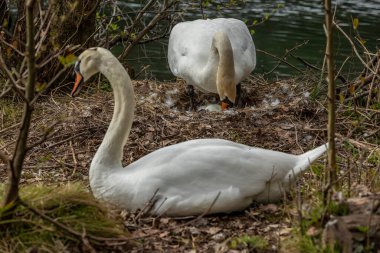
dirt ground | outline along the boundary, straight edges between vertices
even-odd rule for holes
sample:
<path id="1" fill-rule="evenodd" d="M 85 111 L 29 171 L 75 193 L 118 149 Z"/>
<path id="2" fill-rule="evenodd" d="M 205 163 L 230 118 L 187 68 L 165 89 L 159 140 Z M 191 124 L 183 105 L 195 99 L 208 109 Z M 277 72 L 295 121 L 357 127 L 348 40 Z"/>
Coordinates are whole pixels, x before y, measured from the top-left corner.
<path id="1" fill-rule="evenodd" d="M 185 94 L 185 82 L 165 83 L 146 80 L 133 82 L 137 102 L 134 121 L 129 139 L 124 152 L 124 165 L 128 164 L 152 151 L 165 146 L 197 138 L 222 138 L 253 146 L 297 154 L 302 153 L 327 141 L 326 129 L 327 121 L 326 101 L 320 98 L 312 99 L 312 83 L 305 77 L 269 82 L 261 77 L 253 77 L 242 83 L 244 108 L 235 108 L 226 112 L 208 112 L 203 107 L 210 103 L 216 103 L 215 96 L 196 91 L 198 111 L 189 111 L 189 100 Z M 226 215 L 216 215 L 185 219 L 141 217 L 121 210 L 125 226 L 133 237 L 150 235 L 138 240 L 139 245 L 128 250 L 133 252 L 278 252 L 283 246 L 283 240 L 292 236 L 292 229 L 297 227 L 298 217 L 294 195 L 290 194 L 284 202 L 266 205 L 255 204 L 243 212 Z M 104 135 L 112 116 L 113 104 L 113 93 L 91 88 L 73 100 L 66 95 L 50 93 L 37 106 L 31 134 L 31 143 L 38 140 L 48 127 L 56 123 L 50 139 L 42 144 L 32 149 L 26 160 L 22 183 L 27 184 L 42 182 L 49 184 L 63 184 L 69 181 L 83 181 L 88 183 L 88 171 L 91 160 Z M 0 146 L 10 153 L 15 140 L 13 139 L 18 127 L 16 118 L 7 117 L 7 121 L 3 120 L 3 128 L 0 132 L 1 141 Z M 342 115 L 337 122 L 338 134 L 361 139 L 364 134 L 371 134 L 375 129 L 369 127 L 359 132 Z M 315 179 L 313 172 L 307 172 L 299 184 L 303 187 L 302 196 L 306 203 L 313 198 L 315 187 L 319 182 L 308 182 Z M 246 235 L 257 236 L 266 240 L 267 244 L 262 247 L 255 246 L 240 238 Z M 338 145 L 339 157 L 348 157 L 347 151 Z M 0 178 L 3 183 L 6 176 L 4 165 L 0 169 Z M 126 251 L 123 245 L 115 246 L 115 250 Z M 341 167 L 346 166 L 343 158 L 340 162 Z M 346 108 L 340 107 L 341 116 Z M 324 164 L 324 156 L 319 163 Z"/>

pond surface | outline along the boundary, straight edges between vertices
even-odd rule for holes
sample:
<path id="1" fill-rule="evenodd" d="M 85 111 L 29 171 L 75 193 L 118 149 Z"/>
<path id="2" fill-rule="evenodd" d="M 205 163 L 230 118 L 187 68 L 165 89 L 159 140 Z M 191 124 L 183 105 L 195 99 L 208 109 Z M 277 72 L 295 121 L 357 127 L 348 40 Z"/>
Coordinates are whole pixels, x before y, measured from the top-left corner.
<path id="1" fill-rule="evenodd" d="M 318 67 L 322 66 L 324 57 L 325 37 L 323 28 L 324 16 L 322 5 L 322 0 L 297 1 L 293 0 L 272 1 L 266 0 L 252 0 L 246 2 L 245 7 L 236 7 L 221 13 L 211 10 L 205 13 L 208 18 L 225 17 L 231 17 L 246 20 L 250 23 L 254 20 L 261 20 L 267 13 L 271 13 L 269 19 L 257 26 L 253 27 L 254 31 L 253 38 L 256 48 L 280 57 L 287 51 L 300 44 L 307 43 L 291 53 Z M 380 27 L 379 23 L 380 9 L 380 0 L 374 0 L 361 1 L 357 0 L 337 1 L 336 19 L 347 34 L 355 35 L 356 31 L 352 27 L 352 19 L 357 18 L 359 22 L 358 31 L 362 39 L 366 41 L 365 45 L 371 52 L 380 47 Z M 174 78 L 169 69 L 166 58 L 167 46 L 167 39 L 146 45 L 135 49 L 129 57 L 128 62 L 138 71 L 142 65 L 150 65 L 151 76 L 160 80 L 169 80 Z M 337 59 L 336 64 L 339 68 L 347 56 L 352 58 L 344 66 L 345 73 L 351 73 L 362 70 L 362 65 L 355 59 L 352 48 L 342 33 L 335 32 L 335 50 Z M 253 73 L 267 73 L 277 65 L 278 60 L 263 53 L 257 52 L 257 66 Z M 269 78 L 289 76 L 299 73 L 294 68 L 282 64 L 267 76 Z M 191 20 L 202 18 L 201 11 L 186 15 L 184 19 Z M 302 69 L 306 66 L 292 57 L 287 57 L 287 61 Z M 130 1 L 123 1 L 126 5 L 130 5 Z M 135 8 L 140 7 L 135 1 Z M 357 43 L 359 50 L 361 46 Z"/>

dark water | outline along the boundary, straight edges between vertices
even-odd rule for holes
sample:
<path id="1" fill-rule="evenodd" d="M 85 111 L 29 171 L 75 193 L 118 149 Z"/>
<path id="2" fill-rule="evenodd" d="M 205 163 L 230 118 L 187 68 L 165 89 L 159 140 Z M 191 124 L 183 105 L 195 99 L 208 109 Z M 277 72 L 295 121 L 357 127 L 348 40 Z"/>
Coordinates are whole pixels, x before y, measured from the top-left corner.
<path id="1" fill-rule="evenodd" d="M 246 2 L 245 6 L 232 8 L 222 13 L 211 10 L 205 12 L 208 18 L 223 17 L 231 17 L 246 20 L 250 23 L 254 20 L 261 20 L 266 14 L 274 11 L 265 22 L 252 28 L 256 31 L 252 38 L 257 48 L 280 57 L 288 50 L 307 41 L 309 42 L 292 53 L 318 67 L 322 66 L 324 56 L 325 38 L 323 27 L 324 15 L 321 0 L 298 1 L 294 0 L 271 1 L 265 0 L 252 0 Z M 363 1 L 355 0 L 333 2 L 337 4 L 336 19 L 347 34 L 356 34 L 352 27 L 352 18 L 359 18 L 358 30 L 360 37 L 366 41 L 365 45 L 371 52 L 380 46 L 380 20 L 380 0 Z M 162 40 L 135 49 L 128 59 L 128 63 L 132 65 L 138 71 L 142 65 L 149 65 L 150 76 L 162 80 L 174 79 L 170 71 L 166 60 L 167 40 Z M 335 32 L 335 49 L 338 69 L 346 57 L 351 57 L 344 67 L 344 73 L 352 73 L 362 69 L 360 62 L 356 61 L 351 47 L 342 34 Z M 258 51 L 257 56 L 257 66 L 253 73 L 267 73 L 277 64 L 277 60 Z M 282 63 L 276 70 L 269 74 L 267 78 L 274 78 L 294 75 L 299 72 Z M 202 18 L 201 12 L 195 11 L 185 16 L 185 19 L 190 20 Z M 291 57 L 287 57 L 287 61 L 304 70 L 304 65 Z M 138 9 L 139 5 L 135 2 L 132 6 Z M 126 5 L 132 5 L 126 1 L 122 1 Z M 357 44 L 359 50 L 361 45 Z M 279 4 L 281 8 L 277 8 Z"/>

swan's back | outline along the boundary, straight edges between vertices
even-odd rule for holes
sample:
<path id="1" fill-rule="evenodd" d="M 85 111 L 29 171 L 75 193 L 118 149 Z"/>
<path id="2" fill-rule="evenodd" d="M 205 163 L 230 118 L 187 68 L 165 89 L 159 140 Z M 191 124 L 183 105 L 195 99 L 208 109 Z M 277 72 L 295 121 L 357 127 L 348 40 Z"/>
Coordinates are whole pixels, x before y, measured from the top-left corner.
<path id="1" fill-rule="evenodd" d="M 240 20 L 229 18 L 220 18 L 216 19 L 198 20 L 179 23 L 172 29 L 169 40 L 168 53 L 168 60 L 170 68 L 174 75 L 183 78 L 191 84 L 197 85 L 198 80 L 193 77 L 202 70 L 207 63 L 211 47 L 213 35 L 217 32 L 221 31 L 227 34 L 230 40 L 234 53 L 235 75 L 235 83 L 237 84 L 248 75 L 255 68 L 256 62 L 256 55 L 254 43 L 246 25 Z"/>
<path id="2" fill-rule="evenodd" d="M 104 197 L 127 208 L 133 206 L 141 207 L 152 198 L 154 192 L 158 191 L 156 208 L 160 208 L 163 210 L 153 210 L 154 214 L 164 211 L 169 215 L 188 215 L 205 211 L 220 191 L 220 196 L 212 211 L 213 213 L 234 211 L 245 208 L 258 196 L 265 194 L 268 182 L 272 181 L 276 189 L 286 175 L 297 163 L 297 156 L 280 152 L 251 147 L 225 140 L 217 139 L 200 139 L 185 142 L 159 149 L 145 156 L 109 177 L 107 185 L 112 185 L 114 189 L 103 189 L 102 193 L 111 195 Z M 282 196 L 282 192 L 275 189 L 269 200 L 275 200 Z M 90 187 L 96 191 L 94 185 Z M 199 211 L 193 209 L 199 207 Z"/>

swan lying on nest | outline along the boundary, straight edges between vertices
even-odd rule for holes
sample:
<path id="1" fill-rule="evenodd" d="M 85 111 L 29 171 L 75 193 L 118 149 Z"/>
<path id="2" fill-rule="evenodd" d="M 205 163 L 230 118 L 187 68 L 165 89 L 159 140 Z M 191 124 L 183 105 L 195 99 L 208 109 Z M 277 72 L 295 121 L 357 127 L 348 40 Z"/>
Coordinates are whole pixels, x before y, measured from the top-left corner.
<path id="1" fill-rule="evenodd" d="M 170 69 L 175 76 L 185 79 L 188 85 L 187 91 L 190 98 L 191 107 L 194 107 L 193 102 L 193 97 L 194 93 L 193 86 L 197 86 L 200 90 L 218 94 L 222 103 L 222 109 L 226 109 L 229 106 L 239 102 L 241 90 L 240 82 L 250 74 L 255 67 L 256 63 L 256 54 L 255 47 L 250 33 L 245 23 L 239 20 L 231 18 L 218 18 L 216 19 L 198 20 L 179 23 L 175 25 L 170 34 L 168 49 L 168 60 Z"/>
<path id="2" fill-rule="evenodd" d="M 197 139 L 165 147 L 153 152 L 123 168 L 122 163 L 122 153 L 130 132 L 134 114 L 135 104 L 133 86 L 127 73 L 118 60 L 108 50 L 101 48 L 92 48 L 83 52 L 79 57 L 75 66 L 76 80 L 71 95 L 75 96 L 79 92 L 82 82 L 87 80 L 99 71 L 109 80 L 113 89 L 115 101 L 113 117 L 104 138 L 91 163 L 89 174 L 90 186 L 95 197 L 132 211 L 144 208 L 148 202 L 152 202 L 148 212 L 154 215 L 185 216 L 202 214 L 209 209 L 209 213 L 225 213 L 241 210 L 247 207 L 254 201 L 268 202 L 280 200 L 284 190 L 288 190 L 292 181 L 310 166 L 309 165 L 326 151 L 327 146 L 323 145 L 302 155 L 294 155 L 252 147 L 226 140 L 218 139 Z"/>

